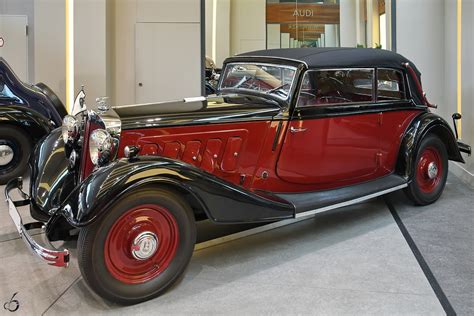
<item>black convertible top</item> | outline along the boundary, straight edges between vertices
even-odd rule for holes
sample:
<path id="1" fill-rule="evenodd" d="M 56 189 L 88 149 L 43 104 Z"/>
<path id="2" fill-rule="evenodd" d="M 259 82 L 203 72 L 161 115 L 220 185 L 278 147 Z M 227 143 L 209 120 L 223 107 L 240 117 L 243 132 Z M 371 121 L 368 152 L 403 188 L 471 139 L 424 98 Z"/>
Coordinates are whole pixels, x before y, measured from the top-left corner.
<path id="1" fill-rule="evenodd" d="M 310 68 L 351 67 L 387 67 L 399 69 L 403 68 L 402 64 L 408 62 L 419 76 L 421 76 L 415 65 L 409 60 L 401 55 L 391 51 L 381 49 L 363 48 L 344 48 L 333 47 L 329 48 L 300 48 L 278 49 L 263 50 L 245 53 L 235 57 L 260 57 L 284 59 L 301 62 L 306 64 Z"/>

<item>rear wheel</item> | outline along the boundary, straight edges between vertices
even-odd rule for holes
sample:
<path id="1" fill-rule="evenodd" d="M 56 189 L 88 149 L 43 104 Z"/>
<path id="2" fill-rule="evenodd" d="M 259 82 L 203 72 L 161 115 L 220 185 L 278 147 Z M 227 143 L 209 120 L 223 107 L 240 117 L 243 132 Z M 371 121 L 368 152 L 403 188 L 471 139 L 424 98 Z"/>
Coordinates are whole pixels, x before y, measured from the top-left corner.
<path id="1" fill-rule="evenodd" d="M 32 145 L 29 139 L 21 129 L 13 126 L 0 126 L 0 184 L 6 184 L 9 180 L 23 175 L 27 168 L 29 157 L 31 153 Z"/>
<path id="2" fill-rule="evenodd" d="M 78 260 L 83 277 L 88 284 L 96 293 L 109 300 L 122 304 L 133 304 L 150 299 L 159 295 L 174 283 L 182 274 L 189 262 L 193 251 L 196 238 L 196 230 L 192 211 L 186 203 L 176 194 L 168 191 L 155 189 L 144 189 L 134 192 L 122 198 L 103 216 L 93 224 L 81 230 L 78 245 Z"/>
<path id="3" fill-rule="evenodd" d="M 418 150 L 416 160 L 412 174 L 412 180 L 411 182 L 405 191 L 408 197 L 417 205 L 426 205 L 435 202 L 442 194 L 446 182 L 448 171 L 448 156 L 446 148 L 443 142 L 437 137 L 433 135 L 429 135 L 423 139 Z"/>

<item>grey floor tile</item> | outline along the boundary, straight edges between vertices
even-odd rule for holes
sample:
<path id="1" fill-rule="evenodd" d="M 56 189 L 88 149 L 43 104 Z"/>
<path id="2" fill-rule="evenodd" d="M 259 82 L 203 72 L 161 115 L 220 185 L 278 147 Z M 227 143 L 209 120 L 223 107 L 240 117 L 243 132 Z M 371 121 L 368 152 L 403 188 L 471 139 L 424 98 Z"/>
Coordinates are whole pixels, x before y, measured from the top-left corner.
<path id="1" fill-rule="evenodd" d="M 239 280 L 228 282 L 205 281 L 195 282 L 188 280 L 183 280 L 179 286 L 172 291 L 154 300 L 130 307 L 122 307 L 102 302 L 88 293 L 82 281 L 78 283 L 62 297 L 60 301 L 51 308 L 46 315 L 79 314 L 150 315 L 263 315 L 435 315 L 443 315 L 443 311 L 437 299 L 432 295 L 401 294 L 359 291 L 327 289 L 290 285 L 281 285 L 277 287 L 267 284 L 249 282 L 245 280 Z"/>
<path id="2" fill-rule="evenodd" d="M 35 258 L 27 249 L 23 241 L 19 239 L 0 243 L 0 260 L 1 264 L 0 275 L 0 301 L 1 305 L 10 299 L 14 292 L 18 292 L 16 298 L 20 303 L 20 308 L 17 312 L 18 315 L 39 315 L 51 305 L 72 283 L 80 274 L 74 262 L 69 269 L 53 267 L 49 266 Z M 0 307 L 0 313 L 11 314 Z"/>
<path id="3" fill-rule="evenodd" d="M 394 203 L 396 210 L 438 282 L 455 310 L 460 314 L 473 314 L 469 312 L 474 310 L 474 190 L 464 184 L 453 175 L 449 174 L 448 181 L 443 194 L 437 202 L 431 205 L 422 207 L 415 207 L 400 192 L 394 194 L 390 197 Z"/>
<path id="4" fill-rule="evenodd" d="M 56 315 L 71 311 L 95 314 L 204 314 L 363 314 L 424 314 L 443 315 L 442 308 L 388 211 L 381 201 L 374 201 L 345 209 L 323 214 L 313 219 L 195 252 L 185 277 L 171 290 L 159 298 L 131 307 L 121 307 L 106 302 L 92 294 L 82 280 L 73 285 L 46 314 Z"/>

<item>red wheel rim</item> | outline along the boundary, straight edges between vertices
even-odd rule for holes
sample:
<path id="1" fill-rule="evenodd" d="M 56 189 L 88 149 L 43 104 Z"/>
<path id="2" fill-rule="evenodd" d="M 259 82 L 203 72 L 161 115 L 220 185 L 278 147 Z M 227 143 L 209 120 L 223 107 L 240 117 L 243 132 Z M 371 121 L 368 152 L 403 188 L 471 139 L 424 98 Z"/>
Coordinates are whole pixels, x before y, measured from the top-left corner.
<path id="1" fill-rule="evenodd" d="M 420 156 L 417 164 L 416 179 L 418 186 L 422 192 L 428 193 L 432 193 L 441 181 L 442 176 L 443 172 L 443 168 L 441 156 L 439 152 L 436 148 L 432 147 L 428 147 L 423 150 Z"/>
<path id="2" fill-rule="evenodd" d="M 177 223 L 175 218 L 166 208 L 156 205 L 140 205 L 128 211 L 119 218 L 110 229 L 106 238 L 104 253 L 106 267 L 113 277 L 122 282 L 129 284 L 138 284 L 146 282 L 156 277 L 164 271 L 169 265 L 176 253 L 179 242 L 179 232 Z"/>

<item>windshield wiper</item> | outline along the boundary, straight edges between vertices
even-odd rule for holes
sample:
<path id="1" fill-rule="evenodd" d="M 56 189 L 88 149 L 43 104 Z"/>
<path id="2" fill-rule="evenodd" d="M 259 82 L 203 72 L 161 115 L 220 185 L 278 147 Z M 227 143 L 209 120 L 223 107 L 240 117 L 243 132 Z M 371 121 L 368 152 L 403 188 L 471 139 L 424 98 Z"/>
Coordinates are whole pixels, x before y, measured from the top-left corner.
<path id="1" fill-rule="evenodd" d="M 266 94 L 270 94 L 274 92 L 282 92 L 286 97 L 288 94 L 289 93 L 284 90 L 281 90 L 290 84 L 288 83 L 284 83 L 286 84 L 283 84 L 277 87 L 267 91 Z"/>

